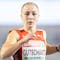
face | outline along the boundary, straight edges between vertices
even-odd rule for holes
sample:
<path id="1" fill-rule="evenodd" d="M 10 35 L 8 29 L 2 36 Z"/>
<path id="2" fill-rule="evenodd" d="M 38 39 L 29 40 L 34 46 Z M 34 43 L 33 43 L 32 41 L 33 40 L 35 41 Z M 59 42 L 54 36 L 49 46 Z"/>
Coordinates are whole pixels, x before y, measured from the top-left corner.
<path id="1" fill-rule="evenodd" d="M 39 14 L 38 9 L 35 5 L 30 5 L 32 4 L 28 5 L 25 5 L 22 9 L 22 14 L 21 12 L 22 16 L 21 14 L 24 26 L 26 26 L 30 28 L 34 27 L 35 26 L 37 21 L 38 21 Z"/>

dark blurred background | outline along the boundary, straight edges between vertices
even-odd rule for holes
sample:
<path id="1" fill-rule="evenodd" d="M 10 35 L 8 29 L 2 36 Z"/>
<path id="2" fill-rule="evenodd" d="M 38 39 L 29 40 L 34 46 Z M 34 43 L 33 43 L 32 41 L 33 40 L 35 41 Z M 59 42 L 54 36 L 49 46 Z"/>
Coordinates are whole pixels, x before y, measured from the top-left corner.
<path id="1" fill-rule="evenodd" d="M 53 45 L 55 45 L 60 44 L 60 26 L 37 26 L 37 28 L 44 29 L 46 31 L 47 35 L 47 42 Z M 17 28 L 21 28 L 23 26 L 0 26 L 0 48 L 1 48 L 6 39 L 8 34 L 10 30 Z M 60 53 L 56 53 L 46 56 L 46 60 L 54 60 L 52 59 L 56 60 L 60 60 Z M 7 60 L 11 60 L 10 56 L 8 59 L 4 59 Z M 2 60 L 1 58 L 0 60 Z"/>

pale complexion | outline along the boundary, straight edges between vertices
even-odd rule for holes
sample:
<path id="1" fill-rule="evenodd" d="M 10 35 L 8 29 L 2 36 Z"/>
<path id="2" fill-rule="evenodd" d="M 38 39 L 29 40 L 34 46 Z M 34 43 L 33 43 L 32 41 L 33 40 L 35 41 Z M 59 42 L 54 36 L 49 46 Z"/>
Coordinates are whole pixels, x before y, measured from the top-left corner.
<path id="1" fill-rule="evenodd" d="M 23 21 L 24 27 L 25 30 L 29 31 L 30 30 L 34 32 L 35 32 L 36 28 L 36 23 L 38 20 L 39 16 L 39 12 L 38 8 L 34 5 L 28 4 L 30 5 L 25 5 L 23 8 L 21 15 Z"/>
<path id="2" fill-rule="evenodd" d="M 33 5 L 29 4 L 31 5 L 26 5 L 26 8 L 25 6 L 23 7 L 21 16 L 24 24 L 24 27 L 23 28 L 28 32 L 30 33 L 23 38 L 24 39 L 19 40 L 19 36 L 17 32 L 14 30 L 10 33 L 9 34 L 6 41 L 3 45 L 1 49 L 1 57 L 4 58 L 11 56 L 21 47 L 21 45 L 28 41 L 33 35 L 34 37 L 34 34 L 33 34 L 36 30 L 36 23 L 38 16 L 38 10 L 36 6 L 34 5 Z M 29 17 L 28 15 L 29 13 Z M 33 9 L 32 10 L 32 8 L 33 8 Z M 27 9 L 28 9 L 28 10 L 27 11 Z M 29 11 L 29 12 L 28 13 L 28 11 Z M 31 17 L 30 18 L 30 16 L 31 16 Z"/>
<path id="3" fill-rule="evenodd" d="M 14 30 L 10 33 L 9 34 L 6 41 L 3 45 L 1 49 L 1 55 L 0 55 L 2 58 L 6 58 L 13 55 L 21 46 L 23 44 L 29 40 L 33 35 L 34 37 L 34 33 L 36 30 L 36 22 L 38 21 L 39 15 L 39 11 L 37 7 L 33 4 L 26 4 L 22 9 L 21 16 L 24 26 L 25 27 L 23 27 L 25 31 L 29 32 L 29 34 L 24 37 L 24 38 L 20 40 L 19 37 L 18 32 L 17 34 L 16 30 Z M 53 46 L 47 43 L 46 44 L 47 54 L 51 54 L 57 52 L 56 50 L 56 46 Z M 43 29 L 44 34 L 44 38 L 46 41 L 46 33 Z M 60 46 L 58 46 L 58 49 L 60 49 Z"/>

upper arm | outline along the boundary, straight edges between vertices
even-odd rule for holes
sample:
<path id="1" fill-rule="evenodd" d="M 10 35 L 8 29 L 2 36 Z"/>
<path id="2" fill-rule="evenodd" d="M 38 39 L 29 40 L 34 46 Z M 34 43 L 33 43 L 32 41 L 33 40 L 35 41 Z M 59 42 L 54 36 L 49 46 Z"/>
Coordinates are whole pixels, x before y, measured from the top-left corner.
<path id="1" fill-rule="evenodd" d="M 44 29 L 43 32 L 44 40 L 46 40 L 46 31 Z"/>
<path id="2" fill-rule="evenodd" d="M 14 30 L 9 33 L 5 42 L 3 45 L 4 47 L 8 47 L 11 43 L 12 44 L 16 43 L 19 38 L 19 37 L 18 33 Z"/>
<path id="3" fill-rule="evenodd" d="M 46 38 L 46 31 L 45 30 L 41 30 L 43 31 L 44 42 L 45 40 L 46 45 L 47 45 Z"/>
<path id="4" fill-rule="evenodd" d="M 46 36 L 46 31 L 43 30 L 43 33 L 44 39 L 46 43 L 46 48 L 48 48 L 52 45 L 48 43 L 47 43 L 46 39 L 47 35 Z"/>

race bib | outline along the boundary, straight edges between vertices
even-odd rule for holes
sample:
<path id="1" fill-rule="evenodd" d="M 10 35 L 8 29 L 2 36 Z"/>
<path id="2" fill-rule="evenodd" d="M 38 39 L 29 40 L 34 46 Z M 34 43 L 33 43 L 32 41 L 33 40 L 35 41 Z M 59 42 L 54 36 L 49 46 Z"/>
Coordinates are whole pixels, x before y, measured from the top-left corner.
<path id="1" fill-rule="evenodd" d="M 22 47 L 22 60 L 45 60 L 46 51 L 46 47 L 43 41 L 30 40 L 29 42 L 25 43 Z"/>

